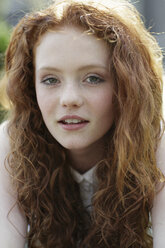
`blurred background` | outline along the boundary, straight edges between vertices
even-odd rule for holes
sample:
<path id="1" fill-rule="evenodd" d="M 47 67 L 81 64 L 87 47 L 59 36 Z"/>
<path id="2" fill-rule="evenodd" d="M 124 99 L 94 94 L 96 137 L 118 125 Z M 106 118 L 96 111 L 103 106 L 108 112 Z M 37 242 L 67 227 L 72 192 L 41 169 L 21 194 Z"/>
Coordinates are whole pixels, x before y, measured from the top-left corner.
<path id="1" fill-rule="evenodd" d="M 12 29 L 17 23 L 21 17 L 22 17 L 27 13 L 35 9 L 39 9 L 53 2 L 53 0 L 0 0 L 0 80 L 3 76 L 4 60 L 4 56 L 9 40 Z M 141 14 L 143 20 L 146 26 L 150 31 L 156 38 L 164 53 L 165 53 L 165 0 L 132 0 L 132 2 Z M 5 111 L 1 109 L 0 105 L 0 123 L 4 119 Z M 164 67 L 165 65 L 165 58 L 164 60 Z M 164 106 L 164 113 L 165 111 L 165 104 Z M 1 98 L 1 91 L 0 96 Z"/>

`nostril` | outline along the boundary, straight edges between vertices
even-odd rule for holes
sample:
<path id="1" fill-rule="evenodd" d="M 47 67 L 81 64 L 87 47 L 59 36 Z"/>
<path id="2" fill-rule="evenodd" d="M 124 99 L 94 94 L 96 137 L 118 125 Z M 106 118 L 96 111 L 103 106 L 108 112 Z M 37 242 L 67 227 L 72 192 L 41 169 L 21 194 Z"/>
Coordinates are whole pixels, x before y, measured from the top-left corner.
<path id="1" fill-rule="evenodd" d="M 62 98 L 61 101 L 61 105 L 64 107 L 78 107 L 82 105 L 83 103 L 83 98 L 77 95 L 78 96 L 73 95 L 69 95 L 67 96 Z"/>

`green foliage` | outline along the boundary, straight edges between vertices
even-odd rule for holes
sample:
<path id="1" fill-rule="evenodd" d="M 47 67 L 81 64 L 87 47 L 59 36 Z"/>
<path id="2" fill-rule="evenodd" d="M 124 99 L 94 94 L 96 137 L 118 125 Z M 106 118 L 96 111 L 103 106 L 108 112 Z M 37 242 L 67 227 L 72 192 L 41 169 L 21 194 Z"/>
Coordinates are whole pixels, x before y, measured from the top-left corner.
<path id="1" fill-rule="evenodd" d="M 10 37 L 11 29 L 4 21 L 3 23 L 0 19 L 0 79 L 1 79 L 3 67 L 4 67 L 4 62 L 5 52 L 7 48 L 9 41 Z M 7 111 L 3 110 L 2 106 L 0 104 L 0 123 L 4 120 L 7 113 Z"/>
<path id="2" fill-rule="evenodd" d="M 4 22 L 1 22 L 0 20 L 0 71 L 3 67 L 4 63 L 4 55 L 9 42 L 10 35 L 11 31 L 10 27 Z"/>
<path id="3" fill-rule="evenodd" d="M 1 123 L 6 119 L 7 115 L 8 112 L 4 110 L 3 109 L 0 104 L 0 123 Z"/>

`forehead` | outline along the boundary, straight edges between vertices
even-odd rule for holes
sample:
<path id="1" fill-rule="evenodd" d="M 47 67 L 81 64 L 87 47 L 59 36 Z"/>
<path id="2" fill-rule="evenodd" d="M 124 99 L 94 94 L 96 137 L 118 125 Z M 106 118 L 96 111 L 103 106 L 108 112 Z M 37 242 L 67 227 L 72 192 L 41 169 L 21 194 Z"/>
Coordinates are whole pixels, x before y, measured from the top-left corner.
<path id="1" fill-rule="evenodd" d="M 71 26 L 65 26 L 54 30 L 50 30 L 45 33 L 40 39 L 39 43 L 37 45 L 35 50 L 36 64 L 40 64 L 48 62 L 48 57 L 50 63 L 58 62 L 58 64 L 63 63 L 63 60 L 68 60 L 68 58 L 72 58 L 72 62 L 78 63 L 78 61 L 82 63 L 90 62 L 94 62 L 94 60 L 99 61 L 102 63 L 107 63 L 109 56 L 109 50 L 107 45 L 105 41 L 99 39 L 92 34 L 90 34 L 80 28 Z"/>

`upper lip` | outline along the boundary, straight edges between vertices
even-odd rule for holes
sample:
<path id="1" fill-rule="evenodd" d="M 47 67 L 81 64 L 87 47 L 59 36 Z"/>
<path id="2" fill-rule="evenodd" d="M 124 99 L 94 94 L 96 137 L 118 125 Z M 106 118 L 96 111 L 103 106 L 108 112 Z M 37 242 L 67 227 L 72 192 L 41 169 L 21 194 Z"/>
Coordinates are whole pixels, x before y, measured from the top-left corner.
<path id="1" fill-rule="evenodd" d="M 89 121 L 77 115 L 66 115 L 64 116 L 57 121 L 59 122 L 64 121 L 68 119 L 73 119 L 85 121 Z"/>

